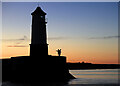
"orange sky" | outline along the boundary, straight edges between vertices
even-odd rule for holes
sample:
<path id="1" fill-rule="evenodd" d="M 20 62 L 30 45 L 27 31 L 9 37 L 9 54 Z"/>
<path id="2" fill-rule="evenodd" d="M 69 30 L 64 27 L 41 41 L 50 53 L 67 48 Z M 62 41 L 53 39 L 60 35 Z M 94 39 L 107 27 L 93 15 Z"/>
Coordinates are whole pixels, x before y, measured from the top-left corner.
<path id="1" fill-rule="evenodd" d="M 113 43 L 113 40 L 107 40 L 106 40 L 103 45 L 102 41 L 104 40 L 95 41 L 97 42 L 90 40 L 89 39 L 89 43 L 87 42 L 88 40 L 80 40 L 72 39 L 68 39 L 66 40 L 62 40 L 62 43 L 61 40 L 48 40 L 49 44 L 49 54 L 52 55 L 57 55 L 56 49 L 61 48 L 62 50 L 62 55 L 67 57 L 67 62 L 83 62 L 81 61 L 89 62 L 97 64 L 117 64 L 118 62 L 118 49 L 117 40 L 115 40 L 114 41 L 116 41 L 116 44 Z M 13 47 L 8 47 L 9 45 L 13 45 L 14 43 L 14 42 L 12 43 L 8 41 L 3 41 L 2 50 L 2 57 L 5 58 L 6 58 L 14 56 L 22 56 L 27 55 L 25 56 L 29 55 L 29 47 L 17 47 L 11 46 Z M 26 41 L 28 42 L 23 43 L 27 46 L 29 46 L 30 42 Z"/>

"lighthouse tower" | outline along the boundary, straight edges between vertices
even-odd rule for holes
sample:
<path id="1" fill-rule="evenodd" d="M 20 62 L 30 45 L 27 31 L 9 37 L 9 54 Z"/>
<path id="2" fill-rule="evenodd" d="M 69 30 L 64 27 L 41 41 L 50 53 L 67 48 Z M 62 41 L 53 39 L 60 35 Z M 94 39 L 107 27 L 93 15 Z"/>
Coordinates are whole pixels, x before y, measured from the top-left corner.
<path id="1" fill-rule="evenodd" d="M 46 29 L 46 25 L 47 21 L 46 23 L 45 18 L 46 13 L 39 7 L 37 7 L 35 11 L 32 13 L 31 12 L 32 18 L 32 34 L 31 38 L 30 51 L 30 56 L 47 56 L 48 54 L 48 47 L 47 40 Z"/>
<path id="2" fill-rule="evenodd" d="M 9 76 L 10 78 L 10 80 L 14 81 L 29 82 L 62 82 L 67 81 L 71 79 L 72 79 L 76 78 L 70 74 L 66 63 L 66 57 L 64 56 L 56 56 L 48 55 L 48 46 L 47 41 L 46 28 L 46 24 L 45 17 L 46 13 L 39 7 L 37 7 L 35 11 L 31 13 L 32 17 L 32 33 L 31 37 L 30 52 L 30 56 L 20 56 L 16 58 L 17 57 L 11 57 L 10 62 L 9 62 L 4 63 L 6 67 L 6 64 L 8 64 L 7 66 L 4 70 L 4 76 L 5 80 Z M 11 74 L 8 76 L 8 69 Z M 8 63 L 9 63 L 11 64 L 9 65 Z"/>

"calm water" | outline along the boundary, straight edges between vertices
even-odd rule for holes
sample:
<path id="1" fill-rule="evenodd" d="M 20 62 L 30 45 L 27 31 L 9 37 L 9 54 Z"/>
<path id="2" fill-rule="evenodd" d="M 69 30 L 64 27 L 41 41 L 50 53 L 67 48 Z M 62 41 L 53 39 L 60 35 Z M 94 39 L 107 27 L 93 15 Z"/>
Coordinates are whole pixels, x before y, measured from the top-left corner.
<path id="1" fill-rule="evenodd" d="M 70 70 L 70 73 L 74 75 L 77 79 L 70 80 L 68 83 L 69 84 L 63 85 L 64 84 L 59 85 L 61 84 L 56 84 L 52 83 L 51 85 L 49 84 L 44 85 L 42 84 L 43 85 L 39 85 L 33 84 L 34 85 L 22 84 L 18 84 L 7 82 L 3 83 L 3 86 L 89 86 L 86 84 L 90 84 L 88 85 L 93 84 L 109 84 L 109 86 L 115 86 L 112 84 L 118 84 L 118 77 L 120 74 L 118 71 L 120 70 L 120 69 L 99 69 L 95 70 Z M 83 85 L 78 85 L 78 84 L 82 84 Z M 90 85 L 93 86 L 94 86 L 94 85 Z M 102 85 L 104 86 L 106 85 Z M 98 85 L 95 85 L 96 86 Z"/>
<path id="2" fill-rule="evenodd" d="M 72 80 L 68 83 L 71 84 L 118 84 L 118 78 L 120 75 L 120 69 L 98 69 L 94 70 L 70 70 L 70 73 L 74 75 L 77 79 Z"/>

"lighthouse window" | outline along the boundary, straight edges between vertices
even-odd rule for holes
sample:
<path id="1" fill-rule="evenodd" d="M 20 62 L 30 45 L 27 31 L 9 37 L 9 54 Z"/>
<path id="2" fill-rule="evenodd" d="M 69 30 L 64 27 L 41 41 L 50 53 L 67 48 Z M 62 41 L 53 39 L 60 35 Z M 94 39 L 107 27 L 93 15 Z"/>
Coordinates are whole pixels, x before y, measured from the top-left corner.
<path id="1" fill-rule="evenodd" d="M 43 18 L 43 16 L 40 17 Z"/>

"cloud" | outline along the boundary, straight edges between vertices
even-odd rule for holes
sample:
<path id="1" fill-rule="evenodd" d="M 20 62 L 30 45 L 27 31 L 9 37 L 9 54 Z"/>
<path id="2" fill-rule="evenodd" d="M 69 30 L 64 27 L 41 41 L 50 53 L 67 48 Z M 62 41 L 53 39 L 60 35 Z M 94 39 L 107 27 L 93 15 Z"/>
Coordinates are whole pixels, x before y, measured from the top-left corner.
<path id="1" fill-rule="evenodd" d="M 10 45 L 8 46 L 6 47 L 27 47 L 29 46 L 21 45 Z"/>
<path id="2" fill-rule="evenodd" d="M 12 39 L 2 39 L 2 41 L 30 41 L 30 38 L 29 40 L 27 36 L 22 37 L 24 38 Z M 69 39 L 69 37 L 50 37 L 46 39 L 51 40 L 60 40 L 65 39 Z M 18 44 L 19 44 L 19 43 L 18 42 Z"/>
<path id="3" fill-rule="evenodd" d="M 106 36 L 102 37 L 92 37 L 87 39 L 111 39 L 116 38 L 120 38 L 120 36 Z"/>
<path id="4" fill-rule="evenodd" d="M 8 47 L 29 47 L 25 45 L 21 45 L 24 44 L 25 44 L 25 42 L 29 40 L 27 37 L 28 36 L 23 36 L 23 38 L 15 39 L 7 39 L 3 41 L 9 41 L 14 43 L 11 45 L 6 46 Z"/>
<path id="5" fill-rule="evenodd" d="M 21 38 L 15 39 L 2 39 L 2 41 L 10 41 L 8 43 L 13 43 L 9 45 L 10 44 L 7 44 L 7 47 L 29 47 L 27 46 L 26 45 L 26 41 L 30 41 L 30 39 L 26 36 L 25 35 Z M 69 39 L 69 37 L 49 37 L 48 40 L 58 40 Z"/>
<path id="6" fill-rule="evenodd" d="M 16 39 L 17 40 L 28 40 L 27 36 L 22 37 L 24 38 Z"/>
<path id="7" fill-rule="evenodd" d="M 28 36 L 23 36 L 23 38 L 13 39 L 2 39 L 2 41 L 19 41 L 30 40 L 26 37 Z"/>
<path id="8" fill-rule="evenodd" d="M 9 45 L 6 47 L 29 47 L 25 45 L 21 45 L 25 43 L 22 43 L 31 39 L 26 38 L 28 37 L 26 36 L 22 37 L 24 38 L 17 39 L 13 39 L 9 40 L 11 39 L 5 41 L 13 41 L 14 43 L 13 45 Z M 47 39 L 50 40 L 59 40 L 66 39 L 68 38 L 62 37 L 51 37 Z"/>

